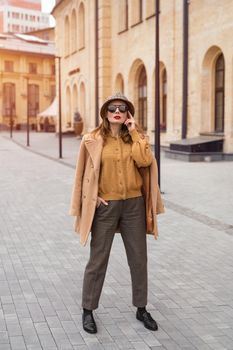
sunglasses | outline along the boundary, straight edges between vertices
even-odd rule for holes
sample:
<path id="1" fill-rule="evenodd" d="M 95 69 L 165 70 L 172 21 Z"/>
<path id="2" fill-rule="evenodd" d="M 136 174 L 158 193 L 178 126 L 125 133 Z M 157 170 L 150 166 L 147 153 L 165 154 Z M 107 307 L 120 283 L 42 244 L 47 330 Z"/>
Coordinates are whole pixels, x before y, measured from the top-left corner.
<path id="1" fill-rule="evenodd" d="M 108 111 L 112 113 L 116 112 L 116 111 L 118 107 L 119 112 L 124 113 L 127 111 L 128 111 L 128 106 L 126 105 L 109 105 L 107 108 Z"/>

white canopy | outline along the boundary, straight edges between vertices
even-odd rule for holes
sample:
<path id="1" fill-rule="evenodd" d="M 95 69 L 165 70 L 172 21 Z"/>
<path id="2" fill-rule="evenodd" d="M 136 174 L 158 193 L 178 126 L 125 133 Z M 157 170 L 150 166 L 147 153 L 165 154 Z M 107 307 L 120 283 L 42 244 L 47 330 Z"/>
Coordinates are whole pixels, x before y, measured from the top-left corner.
<path id="1" fill-rule="evenodd" d="M 52 103 L 47 109 L 42 112 L 38 114 L 37 113 L 37 117 L 57 117 L 58 113 L 58 100 L 55 96 L 55 98 Z"/>

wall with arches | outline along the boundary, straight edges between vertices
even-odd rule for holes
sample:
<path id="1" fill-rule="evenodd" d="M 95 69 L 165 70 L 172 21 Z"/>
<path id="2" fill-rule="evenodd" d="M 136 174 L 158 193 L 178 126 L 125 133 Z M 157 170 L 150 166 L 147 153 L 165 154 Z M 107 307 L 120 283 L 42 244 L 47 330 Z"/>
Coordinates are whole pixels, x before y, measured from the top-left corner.
<path id="1" fill-rule="evenodd" d="M 201 134 L 210 134 L 223 135 L 225 139 L 224 144 L 224 149 L 226 152 L 233 151 L 233 104 L 232 100 L 233 92 L 233 66 L 232 62 L 233 54 L 230 44 L 231 36 L 230 24 L 233 11 L 233 3 L 227 0 L 223 1 L 221 8 L 217 6 L 217 1 L 210 2 L 198 0 L 190 3 L 190 21 L 189 62 L 189 114 L 188 135 L 193 136 Z"/>
<path id="2" fill-rule="evenodd" d="M 93 23 L 94 7 L 95 1 L 75 0 L 61 2 L 55 10 L 54 15 L 56 19 L 56 24 L 55 32 L 57 55 L 61 57 L 60 61 L 61 87 L 62 92 L 61 96 L 62 112 L 62 127 L 63 131 L 73 127 L 74 121 L 74 113 L 79 112 L 84 122 L 84 133 L 95 126 L 95 120 L 93 116 L 95 109 L 95 105 L 93 102 L 95 94 L 95 85 L 93 78 L 95 75 L 95 62 L 90 57 L 94 57 L 95 47 L 90 44 L 94 39 L 94 28 Z M 56 72 L 57 82 L 59 78 L 59 63 L 57 59 Z M 58 89 L 59 85 L 57 83 L 57 94 L 59 93 Z"/>
<path id="3" fill-rule="evenodd" d="M 138 1 L 128 0 L 99 0 L 99 102 L 100 106 L 107 96 L 116 91 L 122 91 L 135 103 L 136 119 L 141 125 L 149 136 L 152 142 L 154 141 L 155 117 L 155 2 L 151 0 Z M 231 32 L 233 5 L 231 0 L 222 0 L 220 9 L 217 1 L 197 0 L 189 2 L 189 54 L 188 61 L 189 65 L 188 88 L 188 130 L 187 137 L 197 136 L 201 133 L 223 133 L 225 138 L 224 151 L 233 151 L 233 55 L 231 41 Z M 63 89 L 69 84 L 71 93 L 78 95 L 78 109 L 85 109 L 85 131 L 91 130 L 95 125 L 95 27 L 94 23 L 95 15 L 94 1 L 88 0 L 65 0 L 57 7 L 55 15 L 59 23 L 57 33 L 58 50 L 61 54 L 63 67 L 62 72 Z M 161 144 L 168 145 L 171 140 L 181 139 L 182 111 L 182 84 L 183 44 L 182 40 L 183 22 L 183 2 L 177 0 L 171 1 L 165 0 L 160 2 L 160 65 L 159 69 L 160 79 L 161 135 Z M 224 83 L 216 88 L 216 82 L 221 80 L 224 74 Z M 75 16 L 77 31 L 74 30 Z M 216 69 L 216 62 L 222 60 Z M 65 27 L 70 29 L 66 35 Z M 77 87 L 73 90 L 74 80 Z M 217 118 L 219 125 L 217 129 L 216 125 Z M 75 52 L 74 40 L 77 48 Z"/>

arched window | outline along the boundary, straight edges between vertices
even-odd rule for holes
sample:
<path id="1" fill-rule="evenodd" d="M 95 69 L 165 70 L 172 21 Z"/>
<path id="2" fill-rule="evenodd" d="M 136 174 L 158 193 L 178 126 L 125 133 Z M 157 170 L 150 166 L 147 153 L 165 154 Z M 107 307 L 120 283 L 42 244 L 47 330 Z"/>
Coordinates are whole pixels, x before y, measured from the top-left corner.
<path id="1" fill-rule="evenodd" d="M 4 117 L 8 117 L 15 116 L 16 112 L 16 108 L 15 101 L 16 100 L 15 95 L 15 84 L 11 83 L 4 83 L 3 86 L 3 115 Z"/>
<path id="2" fill-rule="evenodd" d="M 71 19 L 71 51 L 72 53 L 76 51 L 77 49 L 77 26 L 76 13 L 75 9 L 73 9 Z"/>
<path id="3" fill-rule="evenodd" d="M 167 75 L 165 67 L 162 72 L 161 90 L 161 113 L 160 128 L 162 131 L 166 131 L 167 117 Z"/>
<path id="4" fill-rule="evenodd" d="M 119 73 L 116 78 L 115 87 L 115 91 L 118 92 L 124 93 L 124 81 L 122 76 L 123 75 Z"/>
<path id="5" fill-rule="evenodd" d="M 72 93 L 73 101 L 73 116 L 74 118 L 74 113 L 79 112 L 78 107 L 78 94 L 77 87 L 76 83 L 73 87 L 73 95 Z"/>
<path id="6" fill-rule="evenodd" d="M 139 110 L 138 121 L 139 124 L 146 132 L 147 128 L 147 78 L 146 74 L 145 67 L 143 66 L 139 75 L 138 86 L 138 106 Z"/>
<path id="7" fill-rule="evenodd" d="M 69 55 L 70 51 L 70 29 L 69 20 L 68 16 L 66 16 L 65 21 L 65 29 L 64 42 L 64 46 L 65 56 Z"/>
<path id="8" fill-rule="evenodd" d="M 78 40 L 79 49 L 81 49 L 85 47 L 85 16 L 84 5 L 82 2 L 79 7 L 78 14 Z"/>
<path id="9" fill-rule="evenodd" d="M 66 92 L 66 126 L 67 128 L 71 127 L 71 96 L 70 89 L 71 88 L 67 87 Z"/>
<path id="10" fill-rule="evenodd" d="M 225 67 L 223 54 L 220 54 L 220 55 L 217 59 L 215 66 L 215 132 L 223 132 L 224 130 L 224 83 L 225 77 L 224 79 L 225 73 Z"/>
<path id="11" fill-rule="evenodd" d="M 85 109 L 86 101 L 85 86 L 83 82 L 80 85 L 80 113 L 82 118 L 85 119 L 85 115 L 86 107 Z"/>
<path id="12" fill-rule="evenodd" d="M 120 0 L 118 4 L 119 12 L 118 18 L 119 20 L 119 32 L 120 32 L 124 31 L 128 29 L 128 0 Z"/>
<path id="13" fill-rule="evenodd" d="M 56 85 L 51 85 L 50 88 L 51 102 L 53 102 L 56 96 Z"/>
<path id="14" fill-rule="evenodd" d="M 134 25 L 141 22 L 142 20 L 142 0 L 131 0 L 131 9 L 130 7 L 131 15 L 131 25 Z"/>
<path id="15" fill-rule="evenodd" d="M 36 117 L 39 112 L 39 86 L 34 84 L 29 84 L 28 87 L 28 109 L 29 117 Z"/>

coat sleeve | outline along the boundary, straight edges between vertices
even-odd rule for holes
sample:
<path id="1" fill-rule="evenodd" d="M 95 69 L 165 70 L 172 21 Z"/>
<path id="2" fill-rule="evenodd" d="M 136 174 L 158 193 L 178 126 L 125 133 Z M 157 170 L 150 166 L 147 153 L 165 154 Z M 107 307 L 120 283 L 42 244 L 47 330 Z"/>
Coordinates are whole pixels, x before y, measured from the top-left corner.
<path id="1" fill-rule="evenodd" d="M 136 163 L 137 167 L 146 167 L 151 165 L 153 157 L 153 155 L 151 151 L 150 146 L 148 142 L 146 137 L 142 138 L 141 136 L 135 128 L 134 130 L 130 132 L 131 137 L 133 142 L 132 147 L 132 157 Z"/>
<path id="2" fill-rule="evenodd" d="M 81 143 L 79 152 L 76 165 L 75 175 L 74 182 L 71 199 L 70 207 L 69 211 L 69 215 L 78 217 L 76 218 L 78 219 L 79 218 L 81 214 L 82 196 L 82 184 L 85 167 L 86 153 L 86 149 L 84 141 L 84 137 Z"/>

